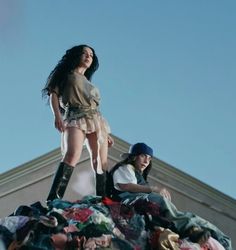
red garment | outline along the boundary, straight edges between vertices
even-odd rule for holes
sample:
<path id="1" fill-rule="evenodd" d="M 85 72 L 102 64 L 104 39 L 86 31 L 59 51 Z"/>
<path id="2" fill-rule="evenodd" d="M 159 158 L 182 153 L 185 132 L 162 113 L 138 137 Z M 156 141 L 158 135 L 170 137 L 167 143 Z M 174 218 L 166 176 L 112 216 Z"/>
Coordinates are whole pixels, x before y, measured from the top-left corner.
<path id="1" fill-rule="evenodd" d="M 141 199 L 140 199 L 136 201 L 134 205 L 135 210 L 140 214 L 151 214 L 153 216 L 160 216 L 160 206 L 156 203 L 149 201 Z"/>
<path id="2" fill-rule="evenodd" d="M 91 209 L 87 208 L 70 208 L 66 209 L 63 213 L 63 216 L 68 219 L 72 219 L 82 223 L 87 221 L 92 214 L 93 214 L 93 211 Z"/>

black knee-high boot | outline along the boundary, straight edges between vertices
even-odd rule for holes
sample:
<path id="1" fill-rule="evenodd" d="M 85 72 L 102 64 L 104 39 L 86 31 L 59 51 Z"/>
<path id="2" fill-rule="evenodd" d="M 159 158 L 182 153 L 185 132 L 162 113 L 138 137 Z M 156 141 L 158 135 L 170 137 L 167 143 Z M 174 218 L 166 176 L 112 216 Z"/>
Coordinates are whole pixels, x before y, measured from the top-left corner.
<path id="1" fill-rule="evenodd" d="M 96 173 L 96 195 L 99 196 L 106 196 L 106 173 L 100 174 Z"/>
<path id="2" fill-rule="evenodd" d="M 55 199 L 62 199 L 69 181 L 73 171 L 74 167 L 71 166 L 63 162 L 61 162 L 58 167 L 57 171 L 56 171 L 52 185 L 48 196 L 47 201 L 51 201 Z"/>

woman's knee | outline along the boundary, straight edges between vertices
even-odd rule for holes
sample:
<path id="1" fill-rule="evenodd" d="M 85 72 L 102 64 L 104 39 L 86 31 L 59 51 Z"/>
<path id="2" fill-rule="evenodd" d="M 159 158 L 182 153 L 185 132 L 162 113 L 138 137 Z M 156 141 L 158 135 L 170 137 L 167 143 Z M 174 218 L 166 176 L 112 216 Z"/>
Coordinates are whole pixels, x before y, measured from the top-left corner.
<path id="1" fill-rule="evenodd" d="M 149 200 L 160 205 L 160 206 L 164 206 L 165 202 L 165 201 L 164 197 L 156 193 L 150 193 L 148 197 Z"/>
<path id="2" fill-rule="evenodd" d="M 92 157 L 91 161 L 92 161 L 93 166 L 97 166 L 98 165 L 98 161 L 97 157 Z"/>
<path id="3" fill-rule="evenodd" d="M 101 159 L 101 162 L 102 170 L 106 171 L 108 166 L 107 159 Z"/>
<path id="4" fill-rule="evenodd" d="M 73 151 L 66 151 L 64 156 L 63 161 L 73 166 L 74 166 L 78 163 L 80 156 L 79 152 Z"/>
<path id="5" fill-rule="evenodd" d="M 101 146 L 100 152 L 100 156 L 101 164 L 103 170 L 107 170 L 108 164 L 108 150 L 107 145 L 103 143 Z"/>
<path id="6" fill-rule="evenodd" d="M 106 171 L 107 169 L 107 159 L 105 159 L 101 158 L 98 154 L 92 154 L 91 159 L 92 165 L 95 170 L 96 170 L 98 166 L 102 168 L 103 171 Z"/>

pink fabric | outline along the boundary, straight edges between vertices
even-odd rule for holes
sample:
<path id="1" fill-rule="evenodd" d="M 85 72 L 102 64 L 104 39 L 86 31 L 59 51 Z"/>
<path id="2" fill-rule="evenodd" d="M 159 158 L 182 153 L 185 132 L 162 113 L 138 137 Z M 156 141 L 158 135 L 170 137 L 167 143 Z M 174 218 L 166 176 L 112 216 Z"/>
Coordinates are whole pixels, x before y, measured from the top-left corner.
<path id="1" fill-rule="evenodd" d="M 210 237 L 207 242 L 208 243 L 206 243 L 200 248 L 203 250 L 225 250 L 225 249 L 218 241 L 211 237 Z"/>
<path id="2" fill-rule="evenodd" d="M 198 243 L 194 243 L 187 239 L 184 239 L 179 241 L 180 247 L 179 246 L 180 250 L 201 250 L 201 248 L 199 244 Z"/>

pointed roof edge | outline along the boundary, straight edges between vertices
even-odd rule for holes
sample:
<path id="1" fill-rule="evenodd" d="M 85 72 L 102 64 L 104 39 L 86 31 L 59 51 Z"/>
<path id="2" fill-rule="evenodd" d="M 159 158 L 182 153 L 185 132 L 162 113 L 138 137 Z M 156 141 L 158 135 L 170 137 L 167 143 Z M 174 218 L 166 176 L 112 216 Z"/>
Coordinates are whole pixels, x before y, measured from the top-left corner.
<path id="1" fill-rule="evenodd" d="M 235 199 L 229 196 L 205 183 L 192 176 L 169 164 L 161 160 L 154 156 L 153 161 L 153 165 L 152 174 L 150 177 L 150 179 L 159 183 L 176 191 L 215 210 L 225 214 L 235 220 L 236 218 L 224 211 L 223 207 L 225 206 L 236 212 Z M 20 165 L 1 174 L 0 179 L 0 188 L 7 183 L 13 181 L 18 178 L 31 173 L 32 172 L 37 171 L 52 163 L 60 161 L 61 157 L 61 152 L 59 147 L 49 152 L 30 161 Z M 108 158 L 115 161 L 119 161 L 119 155 L 124 152 L 128 151 L 130 144 L 118 137 L 112 134 L 115 142 L 113 149 L 109 151 Z M 80 161 L 83 161 L 89 158 L 88 152 L 85 147 L 84 147 L 81 159 Z M 220 208 L 218 206 L 212 205 L 216 202 L 211 202 L 212 200 L 216 201 L 221 204 Z M 208 199 L 202 199 L 202 195 L 208 197 Z"/>

